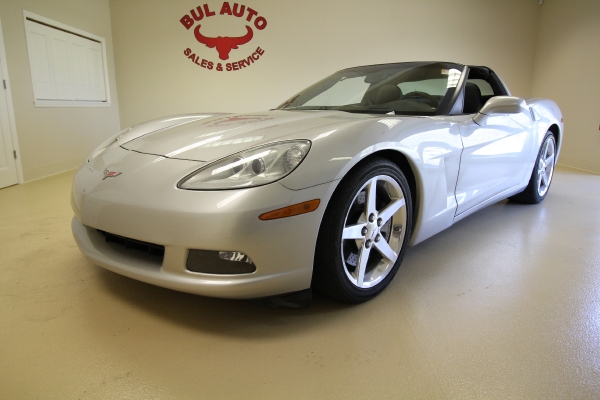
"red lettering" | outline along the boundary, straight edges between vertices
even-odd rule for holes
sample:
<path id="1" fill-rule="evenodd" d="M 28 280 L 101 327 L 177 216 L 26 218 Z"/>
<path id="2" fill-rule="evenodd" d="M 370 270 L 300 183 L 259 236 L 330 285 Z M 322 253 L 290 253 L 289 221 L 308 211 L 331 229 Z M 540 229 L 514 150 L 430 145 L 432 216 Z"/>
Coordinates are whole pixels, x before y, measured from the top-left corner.
<path id="1" fill-rule="evenodd" d="M 204 59 L 202 59 L 201 66 L 202 67 L 206 68 L 208 63 L 208 61 Z"/>
<path id="2" fill-rule="evenodd" d="M 198 11 L 197 15 L 194 9 L 190 10 L 190 12 L 195 21 L 199 21 L 203 19 L 204 18 L 204 14 L 200 6 L 198 6 L 197 9 L 197 13 Z"/>
<path id="3" fill-rule="evenodd" d="M 246 60 L 240 60 L 238 63 L 240 67 L 240 69 L 246 67 Z"/>
<path id="4" fill-rule="evenodd" d="M 254 24 L 257 29 L 262 30 L 267 26 L 267 22 L 265 18 L 261 16 L 260 16 L 255 19 Z"/>
<path id="5" fill-rule="evenodd" d="M 234 72 L 235 71 L 239 70 L 239 66 L 238 63 L 232 63 L 233 67 Z"/>
<path id="6" fill-rule="evenodd" d="M 206 16 L 207 17 L 214 16 L 215 14 L 215 12 L 211 11 L 210 10 L 207 4 L 205 4 L 203 5 L 204 9 L 204 12 Z"/>
<path id="7" fill-rule="evenodd" d="M 254 62 L 254 58 L 253 60 L 252 56 L 250 56 L 244 61 L 249 65 Z"/>
<path id="8" fill-rule="evenodd" d="M 259 46 L 256 51 L 256 53 L 257 53 L 262 56 L 264 54 L 264 50 L 262 50 Z"/>
<path id="9" fill-rule="evenodd" d="M 231 9 L 229 4 L 228 2 L 224 2 L 221 9 L 220 14 L 220 15 L 229 14 L 227 15 L 232 15 Z"/>
<path id="10" fill-rule="evenodd" d="M 227 71 L 231 71 L 232 70 L 232 66 L 231 63 L 227 63 L 226 65 L 226 69 Z"/>
<path id="11" fill-rule="evenodd" d="M 214 65 L 212 61 L 209 61 L 208 63 L 208 67 L 206 67 L 210 70 L 214 69 L 213 68 L 213 64 Z"/>
<path id="12" fill-rule="evenodd" d="M 199 59 L 199 56 L 197 56 L 194 61 L 195 64 L 200 65 L 199 61 L 198 63 Z"/>
<path id="13" fill-rule="evenodd" d="M 189 17 L 190 16 L 186 14 L 185 16 L 180 19 L 180 21 L 184 26 L 187 29 L 189 29 L 192 25 L 193 27 L 194 21 Z"/>
<path id="14" fill-rule="evenodd" d="M 187 57 L 190 59 L 192 59 L 192 61 L 194 61 L 196 56 L 195 53 L 193 53 Z"/>
<path id="15" fill-rule="evenodd" d="M 248 13 L 246 20 L 250 22 L 253 17 L 257 15 L 257 12 L 254 10 L 248 7 L 247 9 Z"/>
<path id="16" fill-rule="evenodd" d="M 190 48 L 186 48 L 186 50 L 184 50 L 184 55 L 188 56 L 191 52 L 191 49 Z"/>
<path id="17" fill-rule="evenodd" d="M 253 60 L 258 60 L 260 56 L 261 55 L 258 55 L 255 51 L 251 56 Z"/>
<path id="18" fill-rule="evenodd" d="M 241 5 L 238 11 L 238 4 L 236 3 L 234 3 L 233 10 L 233 15 L 237 17 L 242 17 L 245 11 L 245 5 Z"/>

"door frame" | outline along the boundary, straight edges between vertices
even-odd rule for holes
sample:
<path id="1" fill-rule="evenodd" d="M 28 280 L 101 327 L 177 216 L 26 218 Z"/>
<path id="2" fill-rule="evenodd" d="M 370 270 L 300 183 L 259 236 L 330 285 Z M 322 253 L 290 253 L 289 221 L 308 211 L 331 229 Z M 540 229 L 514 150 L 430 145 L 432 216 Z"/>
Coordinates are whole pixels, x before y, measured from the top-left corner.
<path id="1" fill-rule="evenodd" d="M 15 119 L 12 98 L 11 86 L 8 71 L 7 61 L 1 20 L 0 21 L 0 81 L 3 79 L 6 81 L 7 88 L 3 91 L 6 98 L 11 141 L 12 139 L 13 149 L 16 153 L 17 158 L 15 160 L 16 168 L 17 172 L 18 184 L 23 184 L 24 182 L 20 150 L 18 142 L 16 126 L 16 121 Z M 1 81 L 0 86 L 3 85 Z M 1 86 L 0 90 L 2 90 Z"/>

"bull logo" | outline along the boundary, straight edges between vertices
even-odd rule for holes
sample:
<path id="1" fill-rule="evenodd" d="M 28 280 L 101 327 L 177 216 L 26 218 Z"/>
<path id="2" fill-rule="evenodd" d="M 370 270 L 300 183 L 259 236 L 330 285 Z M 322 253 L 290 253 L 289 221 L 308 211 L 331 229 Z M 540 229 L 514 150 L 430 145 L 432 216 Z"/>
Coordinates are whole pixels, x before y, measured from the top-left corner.
<path id="1" fill-rule="evenodd" d="M 229 54 L 232 49 L 237 49 L 239 45 L 247 44 L 253 37 L 253 30 L 248 26 L 246 26 L 247 32 L 244 36 L 238 37 L 223 37 L 219 36 L 215 38 L 207 37 L 201 34 L 200 29 L 202 25 L 197 25 L 194 31 L 194 34 L 198 42 L 203 44 L 210 48 L 216 48 L 219 54 L 220 60 L 225 60 L 229 59 Z"/>

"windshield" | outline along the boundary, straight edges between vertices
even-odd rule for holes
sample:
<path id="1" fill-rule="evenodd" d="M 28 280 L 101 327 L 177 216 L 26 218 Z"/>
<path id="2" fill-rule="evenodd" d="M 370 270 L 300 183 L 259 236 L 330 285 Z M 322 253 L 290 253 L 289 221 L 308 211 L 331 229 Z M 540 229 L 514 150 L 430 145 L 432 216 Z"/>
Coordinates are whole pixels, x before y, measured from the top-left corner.
<path id="1" fill-rule="evenodd" d="M 413 115 L 436 115 L 445 112 L 454 93 L 463 69 L 461 65 L 449 63 L 404 63 L 369 66 L 352 68 L 340 71 L 307 88 L 280 105 L 277 109 L 286 110 L 338 110 L 347 112 Z"/>

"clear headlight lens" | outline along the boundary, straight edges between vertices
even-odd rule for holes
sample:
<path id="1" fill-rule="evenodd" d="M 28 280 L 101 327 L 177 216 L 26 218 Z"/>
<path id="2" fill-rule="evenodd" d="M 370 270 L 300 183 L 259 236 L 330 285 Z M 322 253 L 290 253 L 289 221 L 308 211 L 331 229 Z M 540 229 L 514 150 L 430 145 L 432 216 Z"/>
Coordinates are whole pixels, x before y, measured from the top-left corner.
<path id="1" fill-rule="evenodd" d="M 296 140 L 270 144 L 252 148 L 232 155 L 203 167 L 181 180 L 177 186 L 182 189 L 201 190 L 219 190 L 251 187 L 264 185 L 278 180 L 290 174 L 302 161 L 306 156 L 312 144 L 307 140 Z"/>

